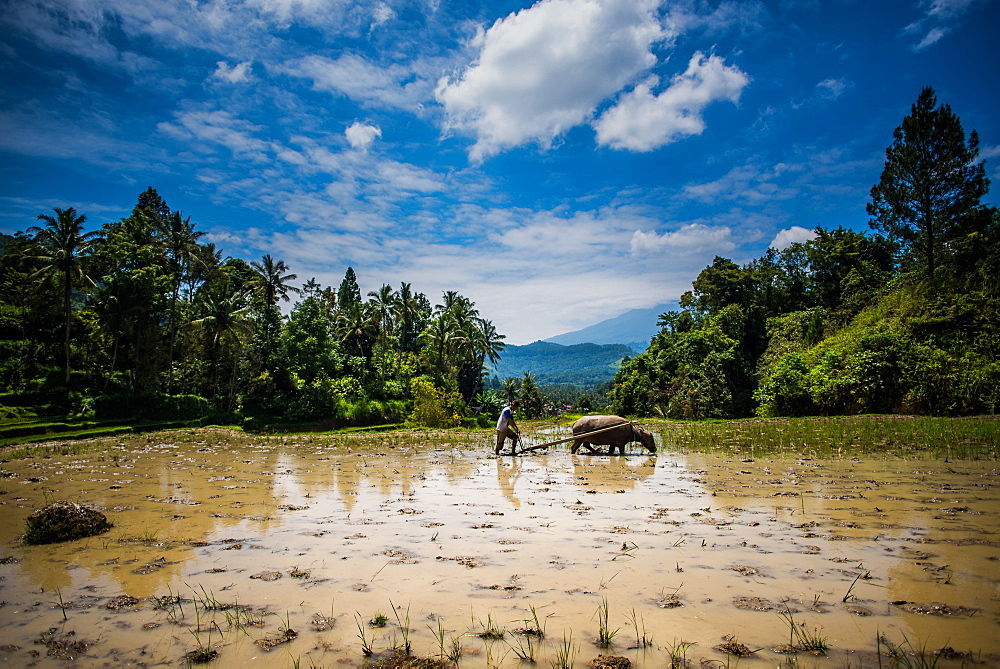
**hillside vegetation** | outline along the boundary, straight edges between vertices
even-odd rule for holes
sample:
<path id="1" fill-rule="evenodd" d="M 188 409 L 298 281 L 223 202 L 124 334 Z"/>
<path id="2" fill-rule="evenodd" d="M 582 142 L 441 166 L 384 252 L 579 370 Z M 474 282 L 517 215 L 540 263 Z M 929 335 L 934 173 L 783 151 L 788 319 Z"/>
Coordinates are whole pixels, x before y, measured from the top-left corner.
<path id="1" fill-rule="evenodd" d="M 645 353 L 623 362 L 610 395 L 613 409 L 622 414 L 659 415 L 685 419 L 846 414 L 882 412 L 946 415 L 994 414 L 1000 404 L 1000 279 L 1000 213 L 980 203 L 989 186 L 975 131 L 967 139 L 959 121 L 947 105 L 938 105 L 933 90 L 925 89 L 893 137 L 880 182 L 872 188 L 872 201 L 868 206 L 873 234 L 818 227 L 812 240 L 768 253 L 742 267 L 721 256 L 700 273 L 680 302 L 682 309 L 661 315 L 661 330 Z"/>
<path id="2" fill-rule="evenodd" d="M 581 386 L 593 386 L 607 383 L 613 379 L 623 359 L 636 353 L 631 347 L 623 344 L 578 344 L 567 346 L 540 341 L 524 346 L 507 345 L 495 367 L 495 373 L 498 378 L 519 377 L 529 371 L 540 385 L 571 384 Z"/>

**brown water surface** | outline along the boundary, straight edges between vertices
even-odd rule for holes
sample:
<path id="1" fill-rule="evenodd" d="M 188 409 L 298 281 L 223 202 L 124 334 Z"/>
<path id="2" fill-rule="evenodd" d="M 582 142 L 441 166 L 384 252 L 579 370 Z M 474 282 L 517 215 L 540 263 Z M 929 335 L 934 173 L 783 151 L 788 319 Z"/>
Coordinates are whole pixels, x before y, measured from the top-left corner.
<path id="1" fill-rule="evenodd" d="M 568 646 L 582 668 L 600 654 L 625 656 L 640 667 L 666 667 L 684 646 L 689 665 L 736 663 L 718 647 L 732 637 L 756 652 L 745 666 L 878 666 L 876 636 L 929 653 L 950 647 L 939 665 L 1000 664 L 1000 509 L 996 462 L 848 458 L 832 460 L 778 456 L 744 460 L 719 454 L 664 452 L 654 455 L 572 456 L 565 445 L 523 458 L 492 457 L 489 434 L 410 433 L 354 437 L 257 438 L 208 430 L 136 436 L 86 454 L 5 462 L 0 483 L 0 658 L 10 666 L 184 666 L 186 653 L 209 646 L 219 654 L 208 666 L 362 666 L 365 645 L 378 653 L 408 641 L 415 656 L 437 656 L 459 641 L 462 667 L 519 666 L 519 655 L 531 655 L 546 668 Z M 25 547 L 17 541 L 30 511 L 61 498 L 103 509 L 115 527 L 105 535 L 61 544 Z M 808 636 L 829 644 L 828 658 L 791 650 Z M 489 626 L 505 631 L 497 642 L 476 635 Z M 597 644 L 605 613 L 610 647 Z M 367 624 L 379 613 L 389 618 L 384 628 Z M 803 635 L 793 639 L 789 622 Z"/>

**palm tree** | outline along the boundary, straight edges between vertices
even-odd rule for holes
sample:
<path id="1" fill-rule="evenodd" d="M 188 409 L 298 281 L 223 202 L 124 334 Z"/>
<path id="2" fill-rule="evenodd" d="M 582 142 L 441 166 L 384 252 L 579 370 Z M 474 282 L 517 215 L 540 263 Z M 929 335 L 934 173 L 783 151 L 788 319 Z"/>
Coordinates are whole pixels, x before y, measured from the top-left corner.
<path id="1" fill-rule="evenodd" d="M 35 240 L 41 248 L 36 260 L 40 261 L 42 266 L 35 275 L 55 275 L 61 278 L 63 293 L 63 309 L 65 321 L 64 349 L 65 359 L 65 383 L 69 385 L 71 372 L 70 356 L 71 298 L 74 277 L 85 283 L 93 283 L 81 267 L 81 262 L 96 241 L 97 232 L 83 233 L 82 226 L 86 219 L 84 215 L 78 215 L 74 207 L 64 209 L 54 208 L 55 217 L 44 214 L 37 215 L 37 219 L 45 222 L 45 228 L 33 227 L 27 231 L 35 235 Z"/>
<path id="2" fill-rule="evenodd" d="M 218 350 L 226 334 L 240 338 L 249 334 L 254 330 L 250 318 L 251 306 L 246 303 L 246 294 L 235 289 L 231 282 L 226 278 L 206 287 L 199 297 L 201 310 L 205 315 L 198 319 L 191 321 L 190 325 L 201 329 L 206 333 L 209 348 L 210 375 L 213 380 L 217 378 Z"/>
<path id="3" fill-rule="evenodd" d="M 461 295 L 456 291 L 445 291 L 443 294 L 443 303 L 434 306 L 437 313 L 446 313 L 452 311 L 457 305 L 464 303 L 469 306 L 473 305 L 469 300 Z"/>
<path id="4" fill-rule="evenodd" d="M 490 320 L 480 319 L 480 327 L 482 335 L 479 344 L 479 350 L 484 359 L 488 359 L 493 365 L 500 361 L 500 353 L 507 347 L 503 341 L 506 337 L 498 332 Z"/>
<path id="5" fill-rule="evenodd" d="M 394 313 L 394 309 L 397 299 L 396 294 L 388 284 L 383 284 L 378 291 L 370 291 L 367 296 L 371 299 L 371 303 L 377 312 L 380 332 L 380 339 L 385 348 L 385 333 L 391 330 L 393 325 L 392 320 Z"/>
<path id="6" fill-rule="evenodd" d="M 297 278 L 296 274 L 286 273 L 290 270 L 284 261 L 276 261 L 268 254 L 263 256 L 261 261 L 251 261 L 251 266 L 257 274 L 253 281 L 252 291 L 263 299 L 267 307 L 277 306 L 278 300 L 289 301 L 288 293 L 292 292 L 297 294 L 301 292 L 299 288 L 287 284 Z"/>
<path id="7" fill-rule="evenodd" d="M 364 358 L 366 363 L 371 359 L 372 343 L 376 340 L 378 333 L 378 328 L 377 324 L 378 314 L 371 304 L 359 302 L 351 302 L 340 313 L 336 327 L 338 337 L 352 352 Z"/>
<path id="8" fill-rule="evenodd" d="M 488 359 L 491 364 L 496 364 L 500 359 L 500 354 L 505 348 L 504 340 L 506 335 L 499 334 L 491 321 L 477 317 L 476 321 L 478 326 L 475 331 L 472 345 L 478 371 L 478 377 L 475 390 L 477 394 L 481 390 L 482 380 L 485 373 L 485 363 Z"/>
<path id="9" fill-rule="evenodd" d="M 501 381 L 501 393 L 508 405 L 517 398 L 519 383 L 515 377 L 507 377 Z"/>
<path id="10" fill-rule="evenodd" d="M 172 281 L 172 290 L 170 316 L 170 335 L 169 358 L 168 393 L 171 392 L 173 377 L 173 366 L 175 345 L 177 336 L 177 306 L 182 278 L 185 272 L 190 270 L 191 265 L 199 259 L 199 247 L 196 240 L 205 233 L 194 230 L 190 217 L 183 219 L 180 211 L 176 211 L 163 223 L 161 231 L 170 268 Z"/>
<path id="11" fill-rule="evenodd" d="M 197 246 L 195 252 L 196 261 L 189 266 L 185 281 L 186 299 L 192 300 L 197 286 L 208 280 L 212 272 L 222 264 L 222 250 L 217 250 L 214 243 L 209 242 Z"/>
<path id="12" fill-rule="evenodd" d="M 417 335 L 415 324 L 418 314 L 419 305 L 416 296 L 412 291 L 411 283 L 401 282 L 400 288 L 397 294 L 394 309 L 394 314 L 400 330 L 398 344 L 400 350 L 413 352 L 417 350 Z"/>
<path id="13" fill-rule="evenodd" d="M 419 336 L 421 344 L 428 349 L 434 356 L 433 364 L 438 373 L 443 376 L 447 368 L 451 353 L 455 344 L 454 322 L 442 315 L 432 320 L 430 324 Z"/>
<path id="14" fill-rule="evenodd" d="M 292 292 L 297 294 L 301 292 L 299 288 L 287 284 L 296 279 L 298 275 L 288 273 L 289 267 L 282 261 L 276 261 L 267 253 L 260 262 L 253 260 L 250 264 L 256 275 L 251 279 L 250 288 L 251 292 L 263 300 L 265 309 L 263 346 L 265 359 L 269 361 L 278 335 L 280 316 L 277 306 L 278 299 L 289 301 L 288 293 Z"/>
<path id="15" fill-rule="evenodd" d="M 389 358 L 388 334 L 393 328 L 392 318 L 396 301 L 396 295 L 389 284 L 383 284 L 378 291 L 370 291 L 367 296 L 372 299 L 370 303 L 377 314 L 378 338 L 382 359 L 379 367 L 384 376 L 386 362 Z"/>

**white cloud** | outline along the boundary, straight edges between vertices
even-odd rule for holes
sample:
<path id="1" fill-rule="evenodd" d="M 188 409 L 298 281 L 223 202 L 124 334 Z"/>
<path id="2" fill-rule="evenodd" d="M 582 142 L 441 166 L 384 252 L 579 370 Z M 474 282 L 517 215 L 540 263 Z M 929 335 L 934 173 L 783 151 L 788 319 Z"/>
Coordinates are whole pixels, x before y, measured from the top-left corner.
<path id="1" fill-rule="evenodd" d="M 632 236 L 630 247 L 631 253 L 636 256 L 670 254 L 688 254 L 705 252 L 724 253 L 736 248 L 731 228 L 723 226 L 711 226 L 700 223 L 690 223 L 676 230 L 660 234 L 654 231 L 646 232 L 636 229 Z"/>
<path id="2" fill-rule="evenodd" d="M 937 43 L 951 32 L 961 21 L 966 13 L 976 4 L 980 4 L 982 0 L 926 0 L 920 3 L 925 9 L 925 17 L 906 26 L 903 30 L 904 34 L 924 36 L 911 48 L 915 51 L 921 51 Z"/>
<path id="3" fill-rule="evenodd" d="M 312 80 L 314 89 L 328 91 L 344 95 L 362 103 L 374 103 L 388 107 L 412 110 L 418 108 L 420 102 L 430 96 L 431 83 L 420 78 L 414 79 L 412 68 L 396 65 L 381 66 L 357 55 L 345 54 L 335 60 L 315 55 L 308 56 L 285 66 L 284 71 L 292 75 Z"/>
<path id="4" fill-rule="evenodd" d="M 162 122 L 157 125 L 159 130 L 175 138 L 187 141 L 197 140 L 202 149 L 208 144 L 216 144 L 227 148 L 234 153 L 262 161 L 273 149 L 269 143 L 254 137 L 253 133 L 261 128 L 241 119 L 235 118 L 226 111 L 193 111 L 175 113 L 175 122 Z"/>
<path id="5" fill-rule="evenodd" d="M 427 193 L 439 192 L 445 190 L 445 183 L 430 170 L 418 167 L 411 164 L 392 161 L 383 161 L 376 166 L 378 175 L 375 185 L 389 189 L 390 196 L 395 196 L 400 191 Z"/>
<path id="6" fill-rule="evenodd" d="M 794 186 L 779 185 L 776 181 L 786 173 L 797 172 L 804 168 L 800 165 L 780 163 L 769 170 L 750 164 L 735 167 L 718 179 L 713 181 L 686 185 L 682 190 L 684 196 L 706 203 L 711 203 L 721 199 L 728 200 L 740 200 L 753 203 L 757 203 L 786 200 L 796 196 L 799 191 Z"/>
<path id="7" fill-rule="evenodd" d="M 816 86 L 819 95 L 824 98 L 829 99 L 835 99 L 841 96 L 846 89 L 850 87 L 850 83 L 845 77 L 839 78 L 829 78 L 819 82 Z"/>
<path id="8" fill-rule="evenodd" d="M 805 242 L 814 239 L 816 235 L 815 231 L 804 228 L 800 226 L 793 226 L 787 229 L 780 230 L 769 244 L 770 247 L 778 250 L 782 250 L 797 242 Z"/>
<path id="9" fill-rule="evenodd" d="M 372 29 L 388 22 L 396 17 L 396 12 L 384 2 L 379 2 L 373 11 L 373 16 Z"/>
<path id="10" fill-rule="evenodd" d="M 927 12 L 929 16 L 944 18 L 949 18 L 960 15 L 977 2 L 977 0 L 932 0 L 929 4 Z"/>
<path id="11" fill-rule="evenodd" d="M 380 138 L 382 135 L 381 129 L 377 126 L 361 123 L 356 121 L 345 130 L 345 136 L 352 147 L 357 150 L 367 151 L 376 138 Z"/>
<path id="12" fill-rule="evenodd" d="M 249 81 L 250 77 L 250 70 L 252 65 L 252 61 L 244 61 L 230 68 L 225 61 L 218 61 L 216 70 L 212 76 L 230 83 L 237 83 Z"/>
<path id="13" fill-rule="evenodd" d="M 707 6 L 688 2 L 678 2 L 669 7 L 668 15 L 665 22 L 678 32 L 685 32 L 702 29 L 711 34 L 723 33 L 734 28 L 743 33 L 752 33 L 760 31 L 768 19 L 768 9 L 760 0 L 724 0 L 710 13 L 700 13 L 697 9 L 702 9 Z"/>
<path id="14" fill-rule="evenodd" d="M 936 43 L 946 35 L 948 31 L 946 28 L 938 27 L 934 27 L 928 31 L 928 32 L 918 44 L 914 48 L 915 51 L 920 51 Z"/>
<path id="15" fill-rule="evenodd" d="M 635 151 L 649 151 L 688 136 L 700 134 L 706 128 L 701 113 L 706 106 L 715 101 L 726 100 L 738 102 L 741 92 L 749 84 L 749 78 L 738 67 L 725 65 L 723 59 L 714 55 L 707 57 L 697 52 L 689 62 L 687 70 L 673 78 L 669 86 L 659 94 L 652 93 L 659 79 L 651 77 L 623 96 L 615 106 L 605 112 L 595 123 L 598 144 Z"/>
<path id="16" fill-rule="evenodd" d="M 476 162 L 507 149 L 535 141 L 545 148 L 569 129 L 589 121 L 600 102 L 614 95 L 637 75 L 657 62 L 650 46 L 668 37 L 656 15 L 656 0 L 542 0 L 531 7 L 496 21 L 481 37 L 478 59 L 455 78 L 443 77 L 438 84 L 437 97 L 448 113 L 446 128 L 474 136 L 476 141 L 470 150 L 470 158 Z"/>

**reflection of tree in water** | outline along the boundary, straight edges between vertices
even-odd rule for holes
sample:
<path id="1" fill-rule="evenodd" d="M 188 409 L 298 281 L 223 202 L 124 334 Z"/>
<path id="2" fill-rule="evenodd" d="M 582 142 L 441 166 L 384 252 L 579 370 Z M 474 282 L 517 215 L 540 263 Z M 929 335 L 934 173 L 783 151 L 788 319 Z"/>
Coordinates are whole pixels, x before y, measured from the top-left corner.
<path id="1" fill-rule="evenodd" d="M 613 492 L 619 490 L 633 491 L 637 482 L 650 478 L 655 472 L 656 457 L 651 455 L 614 455 L 616 456 L 572 457 L 574 481 L 583 491 L 592 490 L 600 492 Z"/>

